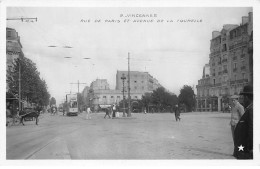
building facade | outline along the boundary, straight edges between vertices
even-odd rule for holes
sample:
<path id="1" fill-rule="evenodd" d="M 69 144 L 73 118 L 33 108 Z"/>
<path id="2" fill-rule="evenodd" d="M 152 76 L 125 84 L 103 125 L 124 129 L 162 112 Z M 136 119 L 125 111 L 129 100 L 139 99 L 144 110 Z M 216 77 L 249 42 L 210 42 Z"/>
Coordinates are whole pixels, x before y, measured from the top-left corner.
<path id="1" fill-rule="evenodd" d="M 20 42 L 20 37 L 18 36 L 18 32 L 15 31 L 17 30 L 10 28 L 6 28 L 6 78 L 7 80 L 9 76 L 11 71 L 13 71 L 15 60 L 16 59 L 20 57 L 23 57 L 24 55 L 22 51 L 22 45 Z M 8 93 L 9 89 L 8 83 L 6 83 L 6 84 L 6 90 Z"/>
<path id="2" fill-rule="evenodd" d="M 131 92 L 138 91 L 153 92 L 151 91 L 158 89 L 156 88 L 161 87 L 157 79 L 156 79 L 147 72 L 131 71 L 130 72 L 130 90 Z M 116 90 L 120 90 L 123 89 L 122 77 L 124 73 L 125 78 L 126 76 L 125 82 L 125 86 L 129 85 L 128 84 L 128 71 L 117 71 L 116 78 Z M 125 91 L 129 90 L 127 89 L 129 88 L 125 87 Z"/>
<path id="3" fill-rule="evenodd" d="M 124 98 L 123 95 L 125 96 L 125 99 L 128 99 L 128 84 L 127 71 L 117 71 L 116 78 L 116 88 L 114 89 L 110 89 L 108 83 L 106 79 L 97 79 L 91 83 L 90 87 L 85 89 L 83 92 L 83 97 L 85 101 L 89 104 L 86 105 L 93 107 L 96 111 L 100 105 L 107 105 L 116 104 L 120 102 Z M 136 100 L 140 100 L 144 94 L 144 93 L 151 92 L 161 86 L 158 81 L 154 78 L 147 72 L 130 71 L 130 98 Z M 124 85 L 124 95 L 123 92 L 123 82 L 121 78 L 124 75 L 126 77 Z"/>
<path id="4" fill-rule="evenodd" d="M 216 31 L 213 32 L 210 47 L 210 53 L 209 58 L 210 74 L 207 78 L 203 76 L 198 82 L 197 89 L 197 111 L 219 111 L 223 110 L 225 106 L 229 103 L 229 99 L 232 95 L 240 93 L 244 86 L 250 83 L 253 84 L 253 44 L 253 34 L 253 16 L 251 11 L 247 17 L 242 17 L 242 23 L 239 25 L 224 25 L 222 30 L 220 32 Z"/>

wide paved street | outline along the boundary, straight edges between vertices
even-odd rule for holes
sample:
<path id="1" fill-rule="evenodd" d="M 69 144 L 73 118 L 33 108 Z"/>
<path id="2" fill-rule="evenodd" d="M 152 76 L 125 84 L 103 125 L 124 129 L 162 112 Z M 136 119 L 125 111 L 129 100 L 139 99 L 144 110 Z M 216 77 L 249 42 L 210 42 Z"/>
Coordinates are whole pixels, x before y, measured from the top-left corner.
<path id="1" fill-rule="evenodd" d="M 6 132 L 6 147 L 7 159 L 197 159 L 235 159 L 231 156 L 233 148 L 232 138 L 229 123 L 230 117 L 230 113 L 208 112 L 196 112 L 192 113 L 181 113 L 181 122 L 176 122 L 174 118 L 174 114 L 169 113 L 157 114 L 138 114 L 134 113 L 131 118 L 124 118 L 114 119 L 104 119 L 104 113 L 95 113 L 91 115 L 92 120 L 85 120 L 83 113 L 76 117 L 70 117 L 59 115 L 53 116 L 46 114 L 41 115 L 38 127 L 35 125 L 35 121 L 29 121 L 25 122 L 25 126 L 12 126 L 7 128 Z"/>

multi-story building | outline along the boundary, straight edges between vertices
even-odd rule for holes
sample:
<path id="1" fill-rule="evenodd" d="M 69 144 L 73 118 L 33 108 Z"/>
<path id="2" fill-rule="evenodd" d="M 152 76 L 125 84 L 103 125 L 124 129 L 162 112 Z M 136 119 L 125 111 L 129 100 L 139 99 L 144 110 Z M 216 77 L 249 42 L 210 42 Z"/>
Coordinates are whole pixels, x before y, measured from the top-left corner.
<path id="1" fill-rule="evenodd" d="M 6 28 L 6 77 L 7 75 L 6 79 L 8 79 L 11 70 L 12 72 L 14 65 L 15 58 L 16 59 L 20 57 L 23 57 L 24 55 L 22 51 L 22 46 L 20 42 L 20 37 L 18 36 L 18 32 L 15 31 L 17 30 L 10 28 Z M 6 83 L 6 90 L 8 93 L 9 88 L 8 83 Z"/>
<path id="2" fill-rule="evenodd" d="M 161 86 L 158 81 L 157 79 L 156 79 L 147 72 L 131 71 L 130 72 L 130 91 L 140 91 L 151 92 Z M 116 78 L 116 88 L 117 90 L 121 90 L 123 87 L 123 85 L 121 77 L 122 77 L 124 73 L 125 78 L 126 76 L 125 83 L 127 87 L 128 79 L 128 71 L 117 71 Z M 126 86 L 125 91 L 127 91 L 128 90 Z"/>
<path id="3" fill-rule="evenodd" d="M 116 80 L 116 86 L 115 90 L 110 89 L 108 83 L 106 79 L 96 79 L 96 80 L 92 82 L 88 90 L 87 89 L 83 91 L 84 95 L 84 99 L 87 100 L 88 105 L 97 109 L 99 105 L 110 105 L 115 103 L 119 103 L 123 98 L 123 82 L 121 78 L 125 73 L 126 80 L 125 78 L 124 88 L 125 86 L 124 93 L 125 99 L 128 99 L 128 84 L 127 71 L 117 71 Z M 151 92 L 161 86 L 156 79 L 151 76 L 148 72 L 144 72 L 132 71 L 130 73 L 130 95 L 131 99 L 141 99 L 144 94 L 144 93 Z"/>
<path id="4" fill-rule="evenodd" d="M 107 79 L 98 79 L 94 81 L 93 81 L 90 86 L 91 89 L 94 90 L 109 90 L 110 88 L 109 87 L 109 83 L 108 85 Z"/>
<path id="5" fill-rule="evenodd" d="M 215 31 L 212 33 L 212 37 L 210 47 L 209 63 L 210 67 L 210 77 L 204 77 L 198 81 L 197 90 L 197 111 L 207 111 L 209 110 L 214 111 L 219 111 L 223 110 L 224 104 L 228 104 L 230 96 L 240 93 L 244 86 L 253 81 L 253 63 L 252 44 L 253 22 L 252 13 L 251 11 L 247 17 L 242 17 L 242 23 L 239 25 L 224 25 L 221 32 Z"/>

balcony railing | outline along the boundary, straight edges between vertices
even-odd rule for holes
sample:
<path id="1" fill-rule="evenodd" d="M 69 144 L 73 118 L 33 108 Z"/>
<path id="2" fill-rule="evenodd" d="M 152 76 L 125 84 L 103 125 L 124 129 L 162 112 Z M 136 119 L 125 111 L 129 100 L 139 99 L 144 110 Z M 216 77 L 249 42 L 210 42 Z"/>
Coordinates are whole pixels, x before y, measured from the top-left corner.
<path id="1" fill-rule="evenodd" d="M 227 62 L 227 59 L 223 59 L 222 62 L 223 63 Z"/>
<path id="2" fill-rule="evenodd" d="M 246 70 L 246 66 L 242 66 L 241 69 L 242 70 Z"/>
<path id="3" fill-rule="evenodd" d="M 217 52 L 213 52 L 209 55 L 211 56 L 215 56 L 214 55 L 220 54 L 220 51 L 215 51 Z"/>
<path id="4" fill-rule="evenodd" d="M 217 86 L 215 87 L 220 86 L 221 86 L 221 83 L 217 83 L 214 85 L 212 86 Z"/>
<path id="5" fill-rule="evenodd" d="M 245 54 L 242 54 L 241 57 L 241 59 L 245 57 Z"/>
<path id="6" fill-rule="evenodd" d="M 248 79 L 242 79 L 238 80 L 230 81 L 230 85 L 242 83 L 248 82 Z"/>
<path id="7" fill-rule="evenodd" d="M 229 73 L 228 72 L 227 70 L 223 70 L 223 74 L 225 73 Z"/>
<path id="8" fill-rule="evenodd" d="M 231 45 L 229 46 L 229 50 L 231 50 L 239 47 L 245 45 L 247 45 L 248 42 L 247 41 L 243 41 L 239 43 L 238 43 L 235 45 Z"/>

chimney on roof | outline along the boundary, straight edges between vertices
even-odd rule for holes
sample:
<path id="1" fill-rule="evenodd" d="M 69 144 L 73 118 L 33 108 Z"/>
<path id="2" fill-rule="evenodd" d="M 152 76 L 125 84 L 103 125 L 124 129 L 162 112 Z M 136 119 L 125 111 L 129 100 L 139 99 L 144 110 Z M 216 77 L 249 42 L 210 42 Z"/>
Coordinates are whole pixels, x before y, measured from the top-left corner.
<path id="1" fill-rule="evenodd" d="M 248 23 L 249 19 L 249 17 L 247 16 L 243 16 L 242 19 L 242 25 L 243 25 L 247 23 Z"/>

